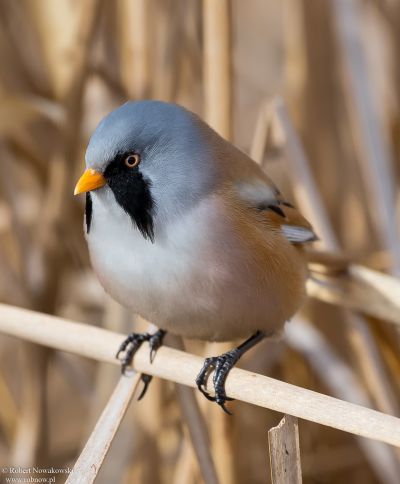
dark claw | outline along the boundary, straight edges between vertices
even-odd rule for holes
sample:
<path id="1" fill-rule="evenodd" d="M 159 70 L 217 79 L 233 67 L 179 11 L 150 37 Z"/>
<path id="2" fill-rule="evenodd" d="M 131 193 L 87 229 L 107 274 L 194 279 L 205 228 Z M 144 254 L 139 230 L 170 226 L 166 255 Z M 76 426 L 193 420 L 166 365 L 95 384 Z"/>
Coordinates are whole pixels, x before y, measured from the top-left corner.
<path id="1" fill-rule="evenodd" d="M 198 388 L 203 395 L 210 401 L 214 402 L 216 401 L 215 397 L 212 396 L 206 391 L 202 388 L 198 386 Z"/>
<path id="2" fill-rule="evenodd" d="M 196 380 L 197 387 L 204 396 L 209 400 L 217 403 L 227 414 L 232 415 L 232 413 L 226 408 L 225 403 L 228 401 L 232 401 L 233 399 L 226 396 L 225 387 L 225 383 L 227 376 L 240 357 L 240 353 L 235 349 L 217 357 L 207 358 Z M 215 393 L 215 397 L 211 396 L 206 390 L 206 383 L 210 374 L 214 369 L 213 384 Z"/>
<path id="3" fill-rule="evenodd" d="M 144 384 L 143 388 L 137 400 L 139 401 L 144 397 L 146 393 L 150 383 L 153 377 L 151 375 L 143 374 L 141 376 L 141 380 Z"/>
<path id="4" fill-rule="evenodd" d="M 120 359 L 119 357 L 121 353 L 125 351 L 128 345 L 134 341 L 136 337 L 136 333 L 131 333 L 121 344 L 118 351 L 116 355 L 116 359 Z"/>
<path id="5" fill-rule="evenodd" d="M 132 333 L 121 345 L 116 357 L 119 357 L 120 353 L 124 351 L 126 352 L 123 358 L 117 358 L 122 361 L 121 370 L 123 374 L 126 374 L 126 369 L 131 364 L 133 357 L 138 349 L 139 349 L 142 343 L 151 337 L 146 333 Z"/>
<path id="6" fill-rule="evenodd" d="M 215 366 L 215 362 L 216 358 L 206 358 L 204 362 L 203 366 L 199 374 L 196 379 L 196 384 L 200 392 L 210 401 L 215 401 L 215 397 L 211 396 L 206 389 L 206 383 L 209 375 Z"/>
<path id="7" fill-rule="evenodd" d="M 225 405 L 226 404 L 219 404 L 221 408 L 222 408 L 225 413 L 231 416 L 234 414 L 228 410 Z"/>
<path id="8" fill-rule="evenodd" d="M 162 330 L 158 330 L 157 332 L 152 335 L 151 336 L 149 340 L 150 352 L 150 362 L 153 363 L 157 350 L 159 349 L 163 342 L 164 336 L 165 338 L 166 331 Z"/>

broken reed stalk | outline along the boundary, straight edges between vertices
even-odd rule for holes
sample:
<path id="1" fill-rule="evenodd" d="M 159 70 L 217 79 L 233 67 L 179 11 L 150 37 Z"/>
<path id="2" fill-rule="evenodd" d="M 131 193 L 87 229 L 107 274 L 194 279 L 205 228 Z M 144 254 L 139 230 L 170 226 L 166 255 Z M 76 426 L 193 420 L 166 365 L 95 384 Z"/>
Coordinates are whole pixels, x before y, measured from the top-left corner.
<path id="1" fill-rule="evenodd" d="M 370 400 L 366 390 L 362 385 L 356 373 L 337 353 L 321 331 L 315 326 L 307 323 L 297 315 L 286 328 L 285 335 L 285 340 L 289 346 L 302 355 L 308 362 L 320 380 L 333 396 L 348 401 L 364 406 L 370 406 Z M 376 478 L 388 484 L 397 484 L 400 468 L 397 461 L 396 450 L 377 441 L 356 437 L 358 445 L 365 456 Z"/>
<path id="2" fill-rule="evenodd" d="M 140 381 L 140 375 L 136 373 L 133 377 L 129 378 L 122 375 L 104 410 L 83 450 L 75 464 L 72 471 L 65 484 L 76 484 L 81 483 L 90 484 L 94 481 L 100 469 L 105 457 L 137 387 Z"/>
<path id="3" fill-rule="evenodd" d="M 234 368 L 231 372 L 226 383 L 227 395 L 232 398 L 273 410 L 285 413 L 317 423 L 400 447 L 400 419 L 395 417 L 302 388 L 258 374 Z M 36 343 L 109 363 L 120 364 L 115 358 L 115 350 L 124 338 L 124 335 L 87 325 L 48 315 L 6 305 L 0 303 L 0 332 Z M 178 383 L 195 387 L 195 379 L 203 363 L 203 358 L 162 346 L 158 351 L 154 362 L 150 363 L 148 345 L 144 345 L 135 356 L 133 364 L 135 370 L 163 378 Z"/>
<path id="4" fill-rule="evenodd" d="M 285 415 L 278 425 L 272 428 L 268 431 L 269 451 L 271 470 L 271 478 L 272 484 L 302 484 L 302 479 L 300 453 L 298 419 L 290 415 Z"/>

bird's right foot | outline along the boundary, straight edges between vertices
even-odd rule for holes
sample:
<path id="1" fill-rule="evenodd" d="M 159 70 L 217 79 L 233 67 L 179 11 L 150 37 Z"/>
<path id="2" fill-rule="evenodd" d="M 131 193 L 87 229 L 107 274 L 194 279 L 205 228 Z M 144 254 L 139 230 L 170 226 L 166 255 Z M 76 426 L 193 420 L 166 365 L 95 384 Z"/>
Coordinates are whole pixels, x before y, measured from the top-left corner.
<path id="1" fill-rule="evenodd" d="M 166 331 L 159 329 L 154 334 L 146 333 L 132 333 L 122 342 L 116 355 L 116 358 L 121 361 L 121 373 L 126 375 L 128 367 L 130 367 L 135 354 L 142 344 L 146 341 L 149 343 L 150 349 L 150 361 L 153 362 L 157 350 L 162 344 Z M 138 399 L 139 400 L 143 398 L 153 377 L 146 374 L 141 374 L 141 380 L 143 381 L 144 385 L 143 389 Z"/>

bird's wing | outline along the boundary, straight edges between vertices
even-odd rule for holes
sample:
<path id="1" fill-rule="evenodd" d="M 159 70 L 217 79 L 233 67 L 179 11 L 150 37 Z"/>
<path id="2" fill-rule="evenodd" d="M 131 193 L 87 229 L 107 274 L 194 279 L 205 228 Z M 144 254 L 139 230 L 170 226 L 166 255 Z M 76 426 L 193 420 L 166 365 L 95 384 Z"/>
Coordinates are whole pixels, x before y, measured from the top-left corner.
<path id="1" fill-rule="evenodd" d="M 311 225 L 291 203 L 287 201 L 271 181 L 266 176 L 261 179 L 240 181 L 235 184 L 239 196 L 245 203 L 265 216 L 267 221 L 274 227 L 281 231 L 288 241 L 294 244 L 300 244 L 319 240 Z"/>

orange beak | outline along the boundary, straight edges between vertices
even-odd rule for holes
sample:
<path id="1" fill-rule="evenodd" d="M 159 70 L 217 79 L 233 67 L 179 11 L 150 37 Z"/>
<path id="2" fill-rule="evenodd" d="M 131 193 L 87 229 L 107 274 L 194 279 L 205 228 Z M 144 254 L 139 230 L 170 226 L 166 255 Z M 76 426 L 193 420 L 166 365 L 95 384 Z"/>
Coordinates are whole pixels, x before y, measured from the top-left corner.
<path id="1" fill-rule="evenodd" d="M 106 180 L 102 174 L 92 169 L 87 169 L 82 175 L 75 186 L 74 195 L 76 195 L 90 191 L 100 188 L 106 184 Z"/>

